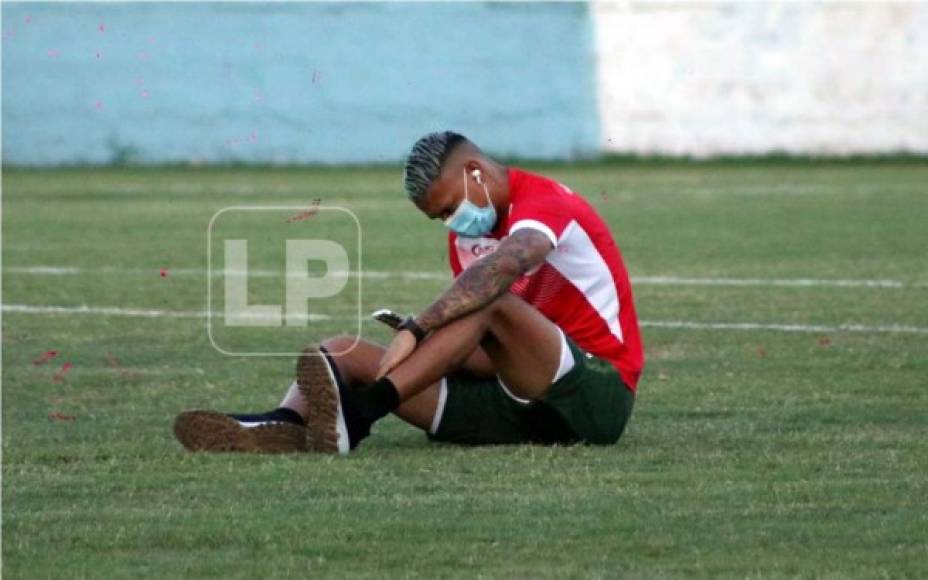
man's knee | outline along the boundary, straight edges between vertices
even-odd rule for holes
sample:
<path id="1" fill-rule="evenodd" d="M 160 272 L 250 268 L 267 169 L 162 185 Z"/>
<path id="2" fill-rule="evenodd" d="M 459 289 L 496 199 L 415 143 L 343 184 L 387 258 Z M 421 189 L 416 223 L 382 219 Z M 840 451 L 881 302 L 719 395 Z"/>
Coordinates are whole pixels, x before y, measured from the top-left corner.
<path id="1" fill-rule="evenodd" d="M 350 385 L 357 383 L 366 384 L 374 380 L 383 348 L 378 345 L 350 336 L 336 336 L 322 341 L 321 345 L 329 352 L 343 379 Z"/>
<path id="2" fill-rule="evenodd" d="M 339 357 L 343 356 L 352 350 L 358 341 L 358 338 L 345 335 L 325 339 L 320 343 L 333 357 Z"/>
<path id="3" fill-rule="evenodd" d="M 522 309 L 531 307 L 521 299 L 512 293 L 507 291 L 497 298 L 487 306 L 486 310 L 489 320 L 490 325 L 511 321 L 518 313 Z"/>

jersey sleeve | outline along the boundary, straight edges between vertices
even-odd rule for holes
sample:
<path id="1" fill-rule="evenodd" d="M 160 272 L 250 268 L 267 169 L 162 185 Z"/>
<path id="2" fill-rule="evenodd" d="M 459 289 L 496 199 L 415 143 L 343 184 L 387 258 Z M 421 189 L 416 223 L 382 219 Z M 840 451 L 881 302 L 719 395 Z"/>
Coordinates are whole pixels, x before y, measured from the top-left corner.
<path id="1" fill-rule="evenodd" d="M 510 235 L 521 229 L 533 229 L 539 231 L 549 238 L 553 246 L 557 247 L 559 238 L 573 218 L 571 210 L 571 198 L 574 194 L 568 191 L 559 192 L 550 190 L 539 190 L 513 206 L 508 233 Z"/>
<path id="2" fill-rule="evenodd" d="M 462 272 L 462 268 L 455 243 L 456 236 L 453 232 L 449 232 L 448 239 L 448 252 L 449 262 L 454 278 L 456 278 Z"/>

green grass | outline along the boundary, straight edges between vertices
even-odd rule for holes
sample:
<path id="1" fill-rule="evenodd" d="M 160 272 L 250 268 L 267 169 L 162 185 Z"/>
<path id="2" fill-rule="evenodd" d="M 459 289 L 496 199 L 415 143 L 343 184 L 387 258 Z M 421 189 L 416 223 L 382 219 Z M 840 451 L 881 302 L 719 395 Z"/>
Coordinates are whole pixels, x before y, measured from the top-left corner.
<path id="1" fill-rule="evenodd" d="M 185 408 L 262 409 L 274 405 L 293 372 L 289 358 L 225 358 L 210 347 L 202 319 L 5 312 L 3 316 L 3 571 L 8 578 L 77 577 L 607 577 L 922 578 L 928 569 L 928 333 L 850 332 L 820 333 L 643 328 L 649 358 L 630 428 L 616 447 L 506 447 L 467 449 L 429 444 L 421 433 L 393 418 L 382 421 L 358 452 L 347 458 L 190 455 L 182 451 L 169 430 L 174 415 Z M 536 166 L 590 198 L 613 228 L 633 276 L 892 279 L 902 288 L 635 286 L 638 311 L 642 320 L 928 327 L 928 164 L 904 160 L 895 163 L 651 164 L 616 163 Z M 446 269 L 444 229 L 420 216 L 402 197 L 398 167 L 298 169 L 214 168 L 11 170 L 3 174 L 3 303 L 8 305 L 97 306 L 184 311 L 205 309 L 206 277 L 193 271 L 206 269 L 206 224 L 222 206 L 249 204 L 308 204 L 314 199 L 354 210 L 362 224 L 365 269 L 440 272 Z M 446 285 L 442 279 L 388 278 L 363 282 L 363 311 L 385 306 L 406 312 L 422 308 Z M 306 342 L 347 329 L 343 319 L 312 324 Z M 20 270 L 36 266 L 78 267 L 78 275 L 38 275 Z M 389 335 L 374 323 L 364 323 L 364 337 L 384 342 Z M 53 362 L 34 367 L 33 359 L 52 348 L 60 353 Z M 60 383 L 51 379 L 65 360 L 75 365 Z M 74 415 L 75 421 L 51 421 L 53 411 Z"/>

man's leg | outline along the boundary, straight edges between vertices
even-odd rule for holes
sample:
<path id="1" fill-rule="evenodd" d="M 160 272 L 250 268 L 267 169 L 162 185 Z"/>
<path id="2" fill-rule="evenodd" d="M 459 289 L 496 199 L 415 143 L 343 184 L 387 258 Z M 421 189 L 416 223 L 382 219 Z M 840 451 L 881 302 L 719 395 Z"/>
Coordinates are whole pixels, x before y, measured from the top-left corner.
<path id="1" fill-rule="evenodd" d="M 373 383 L 385 348 L 378 344 L 362 340 L 355 343 L 355 337 L 340 336 L 324 340 L 321 345 L 331 353 L 341 353 L 332 355 L 341 377 L 349 388 L 355 388 Z M 440 394 L 440 381 L 435 381 L 416 395 L 402 402 L 394 412 L 398 417 L 415 426 L 428 431 L 432 425 L 439 402 Z M 469 354 L 461 368 L 475 376 L 490 377 L 495 374 L 491 360 L 481 348 L 477 348 Z M 286 392 L 279 406 L 297 411 L 304 419 L 308 416 L 307 402 L 295 381 Z"/>
<path id="2" fill-rule="evenodd" d="M 562 332 L 539 312 L 516 296 L 506 293 L 481 310 L 459 319 L 433 333 L 410 356 L 387 375 L 369 385 L 356 389 L 336 385 L 335 377 L 313 348 L 308 349 L 298 360 L 298 384 L 308 404 L 307 427 L 311 448 L 317 451 L 346 453 L 367 437 L 374 422 L 437 383 L 441 378 L 458 369 L 479 346 L 483 347 L 499 377 L 517 397 L 530 400 L 541 400 L 548 392 L 561 366 Z M 427 414 L 434 416 L 436 404 L 434 394 L 429 401 Z M 424 429 L 425 421 L 420 416 L 417 424 Z"/>
<path id="3" fill-rule="evenodd" d="M 516 396 L 530 400 L 542 399 L 548 391 L 559 367 L 561 356 L 561 334 L 557 327 L 533 307 L 514 295 L 507 292 L 483 309 L 455 321 L 438 330 L 425 340 L 412 354 L 387 376 L 396 388 L 401 401 L 408 400 L 439 379 L 456 369 L 478 345 L 482 346 L 492 362 L 498 376 Z"/>

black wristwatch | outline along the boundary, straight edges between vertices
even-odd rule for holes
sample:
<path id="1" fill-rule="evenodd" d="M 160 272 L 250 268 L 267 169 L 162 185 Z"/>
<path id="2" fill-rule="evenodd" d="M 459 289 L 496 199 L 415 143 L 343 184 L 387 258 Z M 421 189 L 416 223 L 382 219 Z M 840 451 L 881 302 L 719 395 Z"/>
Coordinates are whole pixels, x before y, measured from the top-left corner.
<path id="1" fill-rule="evenodd" d="M 397 327 L 401 330 L 407 330 L 411 332 L 416 339 L 417 344 L 423 340 L 426 336 L 426 332 L 417 324 L 412 316 L 409 316 Z"/>

